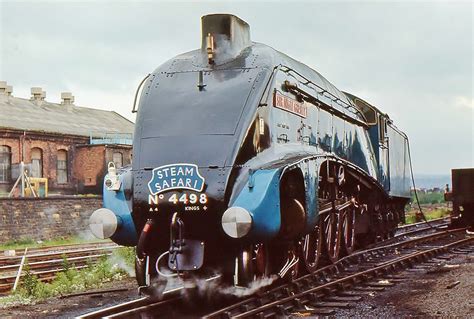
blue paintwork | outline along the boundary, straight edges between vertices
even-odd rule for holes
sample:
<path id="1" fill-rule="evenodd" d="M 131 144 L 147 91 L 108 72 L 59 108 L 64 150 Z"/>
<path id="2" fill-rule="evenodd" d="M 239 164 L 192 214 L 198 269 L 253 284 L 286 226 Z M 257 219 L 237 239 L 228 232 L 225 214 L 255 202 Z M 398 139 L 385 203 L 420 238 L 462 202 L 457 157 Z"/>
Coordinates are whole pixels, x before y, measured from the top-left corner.
<path id="1" fill-rule="evenodd" d="M 110 209 L 116 215 L 119 222 L 117 230 L 111 238 L 117 244 L 125 246 L 136 246 L 138 241 L 136 229 L 132 218 L 130 209 L 124 194 L 124 186 L 125 174 L 119 174 L 119 177 L 122 183 L 121 187 L 119 191 L 108 191 L 104 183 L 103 190 L 104 188 L 103 197 L 103 206 L 108 209 Z M 107 174 L 104 180 L 104 182 L 107 178 Z"/>
<path id="2" fill-rule="evenodd" d="M 307 215 L 306 216 L 306 220 L 305 231 L 308 232 L 312 231 L 316 225 L 319 216 L 318 213 L 318 200 L 317 196 L 318 192 L 318 166 L 317 161 L 313 159 L 314 160 L 309 160 L 300 162 L 299 167 L 303 173 L 305 186 L 306 196 L 305 195 L 306 200 L 305 207 Z"/>
<path id="3" fill-rule="evenodd" d="M 357 111 L 353 102 L 320 74 L 307 66 L 265 45 L 253 43 L 237 57 L 225 64 L 212 66 L 207 63 L 205 51 L 197 50 L 175 57 L 155 70 L 145 84 L 140 101 L 135 134 L 133 162 L 133 216 L 139 230 L 152 217 L 162 228 L 166 228 L 172 215 L 178 210 L 187 226 L 187 233 L 215 245 L 214 249 L 208 246 L 209 258 L 214 258 L 226 245 L 225 239 L 216 241 L 216 232 L 208 229 L 219 229 L 222 214 L 229 206 L 241 206 L 249 210 L 256 222 L 249 236 L 268 239 L 277 236 L 280 226 L 278 177 L 287 169 L 301 169 L 305 185 L 306 231 L 311 231 L 318 219 L 318 177 L 320 165 L 324 160 L 339 161 L 384 194 L 389 195 L 389 184 L 388 166 L 378 162 L 379 146 L 376 126 L 365 124 L 363 115 Z M 148 182 L 152 179 L 152 170 L 163 165 L 172 165 L 183 162 L 197 165 L 206 180 L 203 191 L 210 199 L 204 214 L 194 214 L 165 201 L 158 204 L 159 214 L 150 211 Z M 273 102 L 277 92 L 307 110 L 303 113 L 279 107 Z M 284 89 L 284 81 L 289 81 L 313 98 L 302 101 L 296 94 Z M 163 229 L 153 240 L 158 250 L 168 246 L 169 237 Z M 196 85 L 201 73 L 206 87 L 200 91 Z M 176 118 L 185 123 L 177 128 L 171 118 Z M 235 240 L 228 245 L 237 245 Z M 250 168 L 253 172 L 249 179 Z M 255 186 L 249 188 L 249 182 Z"/>
<path id="4" fill-rule="evenodd" d="M 246 237 L 261 240 L 266 240 L 276 236 L 280 229 L 280 207 L 279 178 L 281 173 L 281 169 L 263 169 L 252 172 L 247 182 L 233 203 L 228 206 L 236 206 L 244 208 L 250 212 L 253 222 L 251 231 Z"/>

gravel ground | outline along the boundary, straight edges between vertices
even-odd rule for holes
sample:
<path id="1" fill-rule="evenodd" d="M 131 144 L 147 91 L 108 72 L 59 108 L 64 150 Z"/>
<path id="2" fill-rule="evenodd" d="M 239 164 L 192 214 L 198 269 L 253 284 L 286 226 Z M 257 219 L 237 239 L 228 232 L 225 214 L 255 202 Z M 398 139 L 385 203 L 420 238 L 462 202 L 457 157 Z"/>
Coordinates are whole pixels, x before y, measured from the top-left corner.
<path id="1" fill-rule="evenodd" d="M 430 318 L 435 317 L 448 318 L 474 318 L 474 255 L 454 255 L 452 259 L 445 262 L 446 266 L 441 268 L 434 265 L 419 271 L 406 271 L 396 275 L 406 276 L 407 280 L 400 282 L 389 288 L 363 297 L 362 301 L 357 303 L 356 307 L 345 310 L 338 310 L 334 316 L 338 318 Z M 458 285 L 450 289 L 447 287 L 459 281 Z M 433 271 L 438 268 L 441 271 Z"/>
<path id="2" fill-rule="evenodd" d="M 65 298 L 53 298 L 41 303 L 34 305 L 20 306 L 4 309 L 0 309 L 0 318 L 72 318 L 78 315 L 97 310 L 104 307 L 134 299 L 138 297 L 136 282 L 134 278 L 130 278 L 119 282 L 107 283 L 101 290 L 109 289 L 126 288 L 126 291 L 110 293 L 105 293 L 97 295 L 80 296 Z"/>
<path id="3" fill-rule="evenodd" d="M 455 255 L 449 260 L 445 262 L 446 266 L 441 271 L 429 273 L 438 266 L 432 264 L 427 268 L 416 271 L 406 271 L 396 274 L 408 278 L 380 292 L 375 292 L 365 296 L 361 301 L 356 303 L 356 307 L 344 310 L 338 310 L 333 317 L 342 318 L 414 318 L 441 317 L 474 318 L 474 254 L 468 255 Z M 60 299 L 56 298 L 35 305 L 21 306 L 5 309 L 0 309 L 0 318 L 71 318 L 107 306 L 138 298 L 135 279 L 131 278 L 120 282 L 110 283 L 102 289 L 127 288 L 127 291 L 88 296 L 80 296 Z M 461 282 L 456 286 L 450 289 L 446 288 L 457 281 Z"/>

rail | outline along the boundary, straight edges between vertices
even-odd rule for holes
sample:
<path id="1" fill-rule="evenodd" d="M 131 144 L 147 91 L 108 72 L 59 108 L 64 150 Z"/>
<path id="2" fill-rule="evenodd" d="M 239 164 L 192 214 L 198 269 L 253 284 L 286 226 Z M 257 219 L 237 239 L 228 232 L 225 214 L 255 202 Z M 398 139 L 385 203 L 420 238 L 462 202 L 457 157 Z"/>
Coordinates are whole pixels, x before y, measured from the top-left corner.
<path id="1" fill-rule="evenodd" d="M 4 295 L 10 293 L 17 278 L 21 279 L 24 275 L 21 270 L 21 260 L 26 257 L 31 273 L 37 276 L 40 281 L 47 282 L 53 280 L 57 273 L 64 271 L 63 263 L 65 257 L 71 264 L 71 268 L 80 269 L 87 267 L 90 262 L 94 263 L 105 257 L 110 256 L 114 250 L 121 247 L 108 241 L 106 244 L 101 243 L 58 246 L 36 249 L 28 253 L 24 256 L 6 256 L 0 258 L 0 295 Z M 51 249 L 51 251 L 46 250 Z"/>
<path id="2" fill-rule="evenodd" d="M 289 310 L 301 309 L 308 304 L 317 304 L 325 297 L 336 291 L 343 291 L 351 287 L 367 284 L 371 289 L 378 285 L 369 282 L 378 276 L 386 278 L 390 272 L 402 269 L 446 251 L 453 247 L 474 242 L 474 237 L 464 239 L 465 229 L 456 230 L 440 231 L 433 234 L 409 239 L 402 242 L 373 248 L 355 253 L 349 256 L 344 257 L 334 264 L 322 268 L 313 273 L 301 277 L 290 283 L 272 289 L 256 297 L 252 297 L 218 310 L 205 316 L 204 318 L 240 318 L 257 316 L 264 317 L 279 315 L 288 315 Z"/>

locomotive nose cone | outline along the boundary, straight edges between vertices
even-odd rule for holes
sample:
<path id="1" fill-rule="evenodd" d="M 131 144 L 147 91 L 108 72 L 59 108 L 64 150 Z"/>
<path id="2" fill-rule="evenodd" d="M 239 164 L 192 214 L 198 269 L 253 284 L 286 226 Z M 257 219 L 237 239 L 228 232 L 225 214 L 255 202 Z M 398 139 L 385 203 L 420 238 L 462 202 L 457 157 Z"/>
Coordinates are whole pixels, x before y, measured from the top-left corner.
<path id="1" fill-rule="evenodd" d="M 89 223 L 89 227 L 94 236 L 100 239 L 104 239 L 109 238 L 114 234 L 117 229 L 119 222 L 116 215 L 110 210 L 105 208 L 100 208 L 93 212 L 94 213 L 90 216 Z"/>

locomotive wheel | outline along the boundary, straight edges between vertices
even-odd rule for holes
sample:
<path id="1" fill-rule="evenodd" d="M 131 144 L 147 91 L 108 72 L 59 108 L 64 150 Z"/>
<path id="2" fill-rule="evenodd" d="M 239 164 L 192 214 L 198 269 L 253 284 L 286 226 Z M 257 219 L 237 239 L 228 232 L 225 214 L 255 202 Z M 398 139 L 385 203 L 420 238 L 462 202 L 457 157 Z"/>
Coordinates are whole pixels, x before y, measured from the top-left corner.
<path id="1" fill-rule="evenodd" d="M 326 250 L 328 259 L 332 263 L 336 262 L 339 258 L 342 238 L 342 229 L 341 216 L 339 212 L 333 208 L 329 213 L 324 216 L 324 230 Z"/>
<path id="2" fill-rule="evenodd" d="M 281 223 L 280 236 L 286 239 L 291 239 L 296 237 L 303 232 L 306 219 L 306 215 L 304 205 L 299 199 L 282 196 L 281 205 Z"/>
<path id="3" fill-rule="evenodd" d="M 264 278 L 269 276 L 270 272 L 270 267 L 268 250 L 265 244 L 252 244 L 248 246 L 242 251 L 238 257 L 239 270 L 237 274 L 238 277 L 237 282 L 238 286 L 248 287 L 254 280 Z"/>
<path id="4" fill-rule="evenodd" d="M 314 230 L 303 238 L 302 245 L 302 257 L 305 270 L 309 273 L 313 272 L 317 269 L 320 264 L 320 260 L 322 255 L 323 243 L 324 239 L 323 224 L 322 218 L 320 218 L 318 223 Z"/>
<path id="5" fill-rule="evenodd" d="M 343 241 L 345 252 L 349 255 L 354 251 L 356 243 L 355 225 L 356 215 L 356 208 L 351 206 L 344 210 L 343 217 L 343 226 L 342 224 L 343 232 Z"/>
<path id="6" fill-rule="evenodd" d="M 262 244 L 255 244 L 257 245 L 253 245 L 253 254 L 254 274 L 254 278 L 257 279 L 261 278 L 268 277 L 270 272 L 269 267 L 268 249 L 266 245 Z"/>

